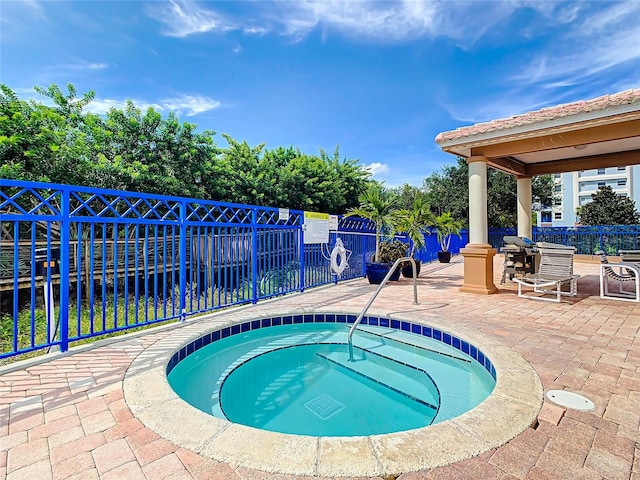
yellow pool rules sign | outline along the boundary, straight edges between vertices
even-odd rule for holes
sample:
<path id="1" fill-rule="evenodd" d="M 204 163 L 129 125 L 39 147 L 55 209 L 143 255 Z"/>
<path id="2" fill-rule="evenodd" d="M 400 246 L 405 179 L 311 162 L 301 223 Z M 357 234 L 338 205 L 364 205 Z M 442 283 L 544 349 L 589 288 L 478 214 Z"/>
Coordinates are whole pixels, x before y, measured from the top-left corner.
<path id="1" fill-rule="evenodd" d="M 303 230 L 304 234 L 304 244 L 308 244 L 329 243 L 329 214 L 305 211 L 304 214 Z"/>

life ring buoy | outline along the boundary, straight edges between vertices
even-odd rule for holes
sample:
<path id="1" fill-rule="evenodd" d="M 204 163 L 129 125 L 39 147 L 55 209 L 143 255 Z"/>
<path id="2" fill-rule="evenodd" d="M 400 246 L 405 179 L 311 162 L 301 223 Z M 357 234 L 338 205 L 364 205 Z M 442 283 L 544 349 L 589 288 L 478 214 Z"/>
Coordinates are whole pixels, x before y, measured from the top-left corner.
<path id="1" fill-rule="evenodd" d="M 341 275 L 347 266 L 347 253 L 345 248 L 341 240 L 337 239 L 334 247 L 331 253 L 331 268 L 333 272 L 337 275 Z"/>

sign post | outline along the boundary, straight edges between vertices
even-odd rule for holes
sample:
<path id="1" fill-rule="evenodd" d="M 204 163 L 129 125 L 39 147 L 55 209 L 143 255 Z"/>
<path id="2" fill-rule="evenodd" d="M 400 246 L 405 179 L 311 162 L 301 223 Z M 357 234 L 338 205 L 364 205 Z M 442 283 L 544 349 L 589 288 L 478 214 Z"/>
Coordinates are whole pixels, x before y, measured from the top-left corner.
<path id="1" fill-rule="evenodd" d="M 48 254 L 47 248 L 35 249 L 35 257 L 36 275 L 42 276 L 44 281 L 43 290 L 44 302 L 48 329 L 48 343 L 53 345 L 57 331 L 57 323 L 55 319 L 55 305 L 51 275 L 59 273 L 59 265 L 60 249 L 50 249 Z"/>

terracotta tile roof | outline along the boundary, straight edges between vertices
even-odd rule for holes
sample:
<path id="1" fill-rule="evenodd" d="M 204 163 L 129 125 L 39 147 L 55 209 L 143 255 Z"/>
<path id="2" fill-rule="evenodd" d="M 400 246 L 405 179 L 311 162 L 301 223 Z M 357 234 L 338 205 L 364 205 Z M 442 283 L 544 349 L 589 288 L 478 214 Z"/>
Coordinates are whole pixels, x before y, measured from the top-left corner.
<path id="1" fill-rule="evenodd" d="M 510 117 L 477 124 L 438 134 L 435 140 L 439 143 L 471 136 L 535 124 L 557 119 L 620 106 L 627 104 L 638 104 L 640 109 L 640 88 L 580 101 L 546 108 Z"/>

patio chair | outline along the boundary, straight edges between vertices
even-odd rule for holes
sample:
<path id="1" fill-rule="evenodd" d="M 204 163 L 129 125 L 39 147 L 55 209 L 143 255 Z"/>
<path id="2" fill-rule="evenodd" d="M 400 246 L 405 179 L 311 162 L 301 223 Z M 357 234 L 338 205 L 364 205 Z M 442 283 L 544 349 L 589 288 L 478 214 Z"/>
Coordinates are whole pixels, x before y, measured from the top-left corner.
<path id="1" fill-rule="evenodd" d="M 606 254 L 602 251 L 598 251 L 595 255 L 599 255 L 601 263 L 600 266 L 600 297 L 604 299 L 610 299 L 637 302 L 640 302 L 640 266 L 637 264 L 625 262 L 618 263 L 614 265 L 609 263 Z M 617 291 L 609 292 L 609 281 L 619 282 Z M 635 291 L 625 290 L 623 285 L 628 282 L 634 282 Z"/>
<path id="2" fill-rule="evenodd" d="M 573 273 L 573 263 L 575 248 L 559 244 L 546 243 L 538 242 L 537 246 L 540 254 L 540 263 L 538 272 L 524 277 L 512 279 L 518 283 L 518 297 L 547 301 L 560 302 L 562 296 L 577 296 L 577 280 L 580 276 Z M 533 292 L 543 294 L 543 296 L 525 295 L 522 290 L 523 286 L 533 288 Z M 555 294 L 554 298 L 545 297 L 544 294 Z M 568 285 L 568 291 L 561 290 L 564 285 Z"/>

